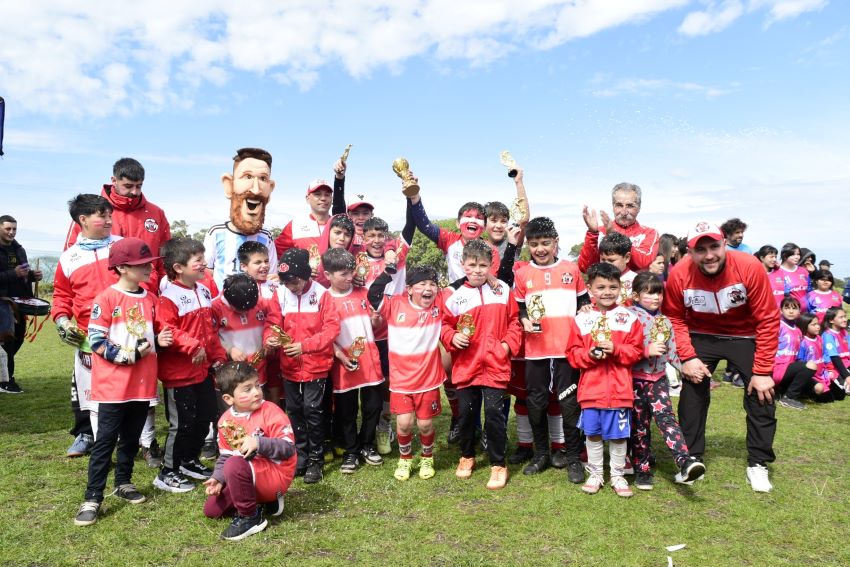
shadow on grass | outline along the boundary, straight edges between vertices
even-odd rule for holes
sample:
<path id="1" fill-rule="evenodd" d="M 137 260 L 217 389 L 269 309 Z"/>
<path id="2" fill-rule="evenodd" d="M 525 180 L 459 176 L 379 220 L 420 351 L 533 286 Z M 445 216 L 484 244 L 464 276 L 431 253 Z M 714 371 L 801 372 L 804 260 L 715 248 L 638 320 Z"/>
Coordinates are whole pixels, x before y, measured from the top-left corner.
<path id="1" fill-rule="evenodd" d="M 63 384 L 67 383 L 66 387 L 59 386 L 56 380 L 35 380 L 22 384 L 25 390 L 23 394 L 3 396 L 0 406 L 0 428 L 4 433 L 19 434 L 45 433 L 52 431 L 65 431 L 73 425 L 73 417 L 70 405 L 70 380 L 64 380 Z"/>
<path id="2" fill-rule="evenodd" d="M 325 515 L 336 514 L 341 495 L 335 488 L 326 482 L 322 482 L 306 487 L 301 479 L 296 477 L 285 497 L 285 509 L 282 515 L 276 518 L 269 518 L 270 523 L 274 524 L 282 522 L 298 520 L 311 517 L 318 519 Z"/>

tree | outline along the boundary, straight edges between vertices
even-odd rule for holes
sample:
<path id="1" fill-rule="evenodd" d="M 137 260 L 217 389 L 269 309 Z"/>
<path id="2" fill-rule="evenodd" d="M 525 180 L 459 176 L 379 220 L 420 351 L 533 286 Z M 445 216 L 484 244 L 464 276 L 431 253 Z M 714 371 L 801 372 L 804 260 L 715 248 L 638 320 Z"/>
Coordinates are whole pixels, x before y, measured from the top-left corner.
<path id="1" fill-rule="evenodd" d="M 569 258 L 574 261 L 577 260 L 581 252 L 584 243 L 583 241 L 576 244 L 571 247 L 568 253 Z"/>
<path id="2" fill-rule="evenodd" d="M 184 237 L 188 235 L 188 223 L 184 220 L 176 220 L 170 223 L 170 228 L 171 234 L 173 238 Z"/>
<path id="3" fill-rule="evenodd" d="M 439 274 L 447 275 L 447 262 L 444 254 L 432 241 L 419 231 L 417 230 L 414 235 L 412 245 L 407 257 L 406 266 L 423 265 L 428 265 L 434 267 Z M 439 221 L 434 221 L 436 225 L 451 231 L 458 232 L 455 219 L 447 219 Z"/>

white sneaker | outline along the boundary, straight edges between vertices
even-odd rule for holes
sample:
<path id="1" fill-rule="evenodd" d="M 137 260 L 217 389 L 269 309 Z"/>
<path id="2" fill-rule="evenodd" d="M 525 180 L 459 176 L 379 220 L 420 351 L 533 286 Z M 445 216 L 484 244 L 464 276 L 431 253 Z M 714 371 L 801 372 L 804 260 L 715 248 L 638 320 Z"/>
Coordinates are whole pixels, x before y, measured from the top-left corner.
<path id="1" fill-rule="evenodd" d="M 760 492 L 767 493 L 771 492 L 773 487 L 769 480 L 769 470 L 763 465 L 757 465 L 747 468 L 746 474 L 748 483 L 750 484 L 754 492 Z"/>

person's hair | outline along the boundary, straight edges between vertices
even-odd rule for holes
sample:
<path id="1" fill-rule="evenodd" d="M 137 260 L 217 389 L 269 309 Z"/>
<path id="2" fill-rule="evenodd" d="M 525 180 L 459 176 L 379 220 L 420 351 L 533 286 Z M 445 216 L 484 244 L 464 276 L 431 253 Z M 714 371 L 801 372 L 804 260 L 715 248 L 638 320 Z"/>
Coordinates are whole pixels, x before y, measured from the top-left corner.
<path id="1" fill-rule="evenodd" d="M 353 236 L 355 231 L 353 222 L 351 218 L 346 214 L 339 214 L 332 217 L 330 224 L 329 230 L 333 228 L 339 228 L 347 232 L 349 236 Z"/>
<path id="2" fill-rule="evenodd" d="M 248 264 L 252 256 L 258 254 L 262 254 L 269 258 L 269 251 L 266 245 L 260 242 L 248 240 L 241 244 L 237 250 L 237 257 L 240 264 Z"/>
<path id="3" fill-rule="evenodd" d="M 233 158 L 234 164 L 233 168 L 234 172 L 240 162 L 246 159 L 253 158 L 265 162 L 271 169 L 272 165 L 272 157 L 270 153 L 265 150 L 258 148 L 249 148 L 241 148 L 237 150 L 236 154 Z"/>
<path id="4" fill-rule="evenodd" d="M 667 278 L 670 266 L 675 265 L 679 258 L 677 246 L 678 237 L 668 233 L 660 235 L 659 242 L 658 255 L 663 256 L 663 269 L 662 276 L 665 281 Z M 673 254 L 675 250 L 678 254 Z"/>
<path id="5" fill-rule="evenodd" d="M 590 285 L 594 280 L 599 278 L 620 283 L 621 271 L 612 264 L 603 262 L 599 262 L 590 266 L 587 272 L 587 284 Z"/>
<path id="6" fill-rule="evenodd" d="M 829 270 L 816 270 L 810 277 L 811 281 L 815 282 L 819 280 L 828 280 L 833 287 L 835 282 L 832 272 Z"/>
<path id="7" fill-rule="evenodd" d="M 483 259 L 492 264 L 493 256 L 492 247 L 484 241 L 479 239 L 469 240 L 463 247 L 462 252 L 462 261 L 464 262 L 469 259 L 474 259 L 478 260 Z"/>
<path id="8" fill-rule="evenodd" d="M 492 201 L 484 204 L 485 218 L 494 217 L 505 217 L 506 219 L 510 217 L 510 212 L 508 208 L 504 203 L 497 201 Z"/>
<path id="9" fill-rule="evenodd" d="M 3 215 L 1 216 L 0 217 L 0 224 L 7 223 L 7 222 L 12 223 L 17 223 L 16 219 L 10 215 Z"/>
<path id="10" fill-rule="evenodd" d="M 363 225 L 363 232 L 364 234 L 370 230 L 376 230 L 385 234 L 389 233 L 389 228 L 386 221 L 379 217 L 373 216 L 366 220 Z"/>
<path id="11" fill-rule="evenodd" d="M 123 178 L 135 182 L 145 181 L 145 171 L 140 162 L 132 158 L 123 157 L 116 161 L 113 166 L 113 175 L 116 180 L 117 181 Z"/>
<path id="12" fill-rule="evenodd" d="M 679 254 L 679 258 L 683 258 L 687 255 L 688 251 L 687 237 L 682 237 L 677 240 L 676 244 Z"/>
<path id="13" fill-rule="evenodd" d="M 784 308 L 789 307 L 800 309 L 800 303 L 795 297 L 787 296 L 781 301 L 780 308 Z"/>
<path id="14" fill-rule="evenodd" d="M 354 270 L 356 264 L 354 256 L 348 250 L 340 248 L 333 248 L 327 250 L 321 257 L 324 270 L 331 273 L 347 270 Z"/>
<path id="15" fill-rule="evenodd" d="M 607 254 L 615 254 L 620 256 L 624 256 L 630 253 L 632 247 L 631 240 L 626 236 L 616 231 L 611 231 L 603 237 L 599 244 L 599 251 L 600 255 Z"/>
<path id="16" fill-rule="evenodd" d="M 244 361 L 240 362 L 230 361 L 221 366 L 215 375 L 215 381 L 221 393 L 232 396 L 239 385 L 258 376 L 257 370 L 247 362 Z"/>
<path id="17" fill-rule="evenodd" d="M 656 293 L 663 293 L 664 289 L 664 285 L 661 279 L 658 275 L 648 271 L 640 271 L 635 277 L 632 282 L 632 292 L 636 294 L 643 293 L 655 294 Z"/>
<path id="18" fill-rule="evenodd" d="M 189 237 L 178 237 L 169 240 L 163 244 L 160 250 L 166 273 L 169 279 L 173 280 L 177 278 L 177 274 L 173 267 L 175 263 L 186 266 L 192 256 L 199 253 L 203 253 L 205 249 L 202 243 Z"/>
<path id="19" fill-rule="evenodd" d="M 73 221 L 79 224 L 79 216 L 88 216 L 113 211 L 113 207 L 107 199 L 99 195 L 91 194 L 80 194 L 68 201 L 69 213 Z"/>
<path id="20" fill-rule="evenodd" d="M 778 255 L 778 250 L 772 245 L 767 244 L 760 247 L 754 254 L 760 261 L 767 256 L 771 254 Z"/>
<path id="21" fill-rule="evenodd" d="M 464 214 L 468 211 L 473 210 L 481 214 L 486 219 L 485 209 L 480 203 L 476 202 L 468 202 L 462 205 L 458 211 L 457 218 L 458 222 Z"/>
<path id="22" fill-rule="evenodd" d="M 812 251 L 806 248 L 801 248 L 800 251 L 801 256 L 800 261 L 800 265 L 804 264 L 809 257 L 813 265 L 817 262 L 816 254 Z"/>
<path id="23" fill-rule="evenodd" d="M 720 228 L 724 236 L 727 237 L 734 233 L 738 231 L 745 231 L 748 225 L 738 218 L 731 218 L 721 224 Z"/>
<path id="24" fill-rule="evenodd" d="M 640 207 L 641 203 L 642 195 L 642 190 L 638 185 L 630 183 L 625 182 L 621 182 L 614 186 L 611 193 L 612 199 L 612 203 L 615 195 L 618 191 L 631 192 L 635 193 L 638 207 Z"/>
<path id="25" fill-rule="evenodd" d="M 238 311 L 248 311 L 256 306 L 259 300 L 259 290 L 257 282 L 249 275 L 245 273 L 238 273 L 227 277 L 224 282 L 222 288 L 222 295 L 232 307 Z"/>
<path id="26" fill-rule="evenodd" d="M 406 285 L 410 286 L 422 281 L 429 280 L 436 282 L 438 282 L 438 276 L 436 271 L 432 266 L 426 265 L 419 265 L 408 268 L 406 275 Z"/>
<path id="27" fill-rule="evenodd" d="M 554 223 L 549 217 L 535 217 L 528 222 L 525 229 L 525 237 L 527 241 L 532 239 L 543 238 L 558 238 L 558 233 Z"/>
<path id="28" fill-rule="evenodd" d="M 817 320 L 817 316 L 815 313 L 807 312 L 801 313 L 796 322 L 797 325 L 804 335 L 806 336 L 808 327 L 813 320 Z"/>
<path id="29" fill-rule="evenodd" d="M 788 242 L 783 245 L 781 249 L 780 256 L 780 260 L 783 262 L 791 256 L 795 254 L 795 252 L 801 252 L 801 248 L 794 243 Z M 802 256 L 800 262 L 802 265 Z"/>
<path id="30" fill-rule="evenodd" d="M 823 317 L 822 322 L 823 330 L 831 327 L 832 323 L 836 317 L 844 309 L 841 307 L 829 307 L 826 311 Z"/>

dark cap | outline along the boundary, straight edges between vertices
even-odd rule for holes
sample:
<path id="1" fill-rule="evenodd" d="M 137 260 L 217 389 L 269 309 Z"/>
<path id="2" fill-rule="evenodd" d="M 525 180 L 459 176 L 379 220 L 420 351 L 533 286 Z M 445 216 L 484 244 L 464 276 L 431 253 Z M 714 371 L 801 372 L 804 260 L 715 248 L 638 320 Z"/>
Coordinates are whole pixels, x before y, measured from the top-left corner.
<path id="1" fill-rule="evenodd" d="M 309 254 L 307 250 L 296 248 L 290 248 L 281 255 L 278 270 L 278 275 L 282 282 L 296 277 L 307 280 L 311 277 L 311 269 L 309 263 Z"/>
<path id="2" fill-rule="evenodd" d="M 147 243 L 140 239 L 132 237 L 126 237 L 115 242 L 110 246 L 109 253 L 108 266 L 110 269 L 122 265 L 140 265 L 152 262 L 162 257 L 160 256 L 153 256 L 150 248 Z"/>

